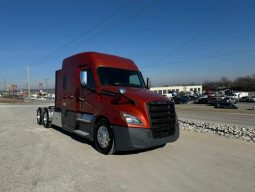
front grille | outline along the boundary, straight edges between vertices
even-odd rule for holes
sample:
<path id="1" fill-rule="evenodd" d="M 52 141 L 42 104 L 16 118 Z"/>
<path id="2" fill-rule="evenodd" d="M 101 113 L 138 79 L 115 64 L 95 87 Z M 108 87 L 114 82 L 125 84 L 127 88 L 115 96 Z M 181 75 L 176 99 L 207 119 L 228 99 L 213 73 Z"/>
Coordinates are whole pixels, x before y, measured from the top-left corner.
<path id="1" fill-rule="evenodd" d="M 155 102 L 151 102 L 147 103 L 147 106 L 150 119 L 151 125 L 152 134 L 154 138 L 162 138 L 167 137 L 174 134 L 175 130 L 176 120 L 175 109 L 173 103 L 166 101 L 153 101 Z"/>

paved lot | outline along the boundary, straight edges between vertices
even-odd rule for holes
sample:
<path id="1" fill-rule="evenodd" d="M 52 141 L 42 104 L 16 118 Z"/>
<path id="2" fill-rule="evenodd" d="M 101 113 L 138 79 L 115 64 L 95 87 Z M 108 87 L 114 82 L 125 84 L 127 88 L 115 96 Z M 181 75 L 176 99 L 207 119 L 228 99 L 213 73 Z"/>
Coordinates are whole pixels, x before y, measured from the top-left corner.
<path id="1" fill-rule="evenodd" d="M 142 191 L 146 192 L 151 191 L 197 192 L 198 191 L 205 192 L 210 191 L 221 192 L 226 191 L 233 192 L 237 191 L 254 192 L 255 188 L 254 178 L 255 174 L 255 145 L 244 141 L 233 139 L 229 139 L 213 135 L 188 132 L 182 131 L 180 138 L 177 142 L 166 145 L 166 147 L 153 150 L 142 151 L 135 153 L 120 153 L 115 155 L 107 156 L 102 155 L 95 151 L 93 147 L 89 143 L 78 137 L 66 133 L 57 129 L 46 129 L 40 126 L 35 123 L 35 115 L 36 105 L 0 105 L 0 191 L 18 191 L 22 192 L 26 191 L 51 192 L 59 191 L 63 192 L 78 191 Z"/>
<path id="2" fill-rule="evenodd" d="M 194 120 L 207 121 L 231 124 L 248 127 L 255 128 L 255 110 L 251 110 L 253 105 L 255 105 L 255 103 L 237 103 L 238 109 L 216 109 L 211 106 L 209 106 L 201 104 L 188 104 L 176 105 L 176 109 L 179 117 L 185 119 Z"/>

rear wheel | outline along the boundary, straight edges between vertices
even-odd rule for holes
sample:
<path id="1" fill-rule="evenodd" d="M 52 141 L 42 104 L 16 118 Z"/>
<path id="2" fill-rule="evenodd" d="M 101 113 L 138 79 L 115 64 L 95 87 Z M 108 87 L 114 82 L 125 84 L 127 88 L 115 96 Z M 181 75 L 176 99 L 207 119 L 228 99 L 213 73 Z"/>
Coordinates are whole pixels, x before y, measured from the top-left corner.
<path id="1" fill-rule="evenodd" d="M 100 120 L 96 125 L 94 136 L 94 143 L 96 148 L 100 153 L 107 154 L 113 154 L 114 152 L 114 136 L 113 131 L 107 122 L 108 121 L 102 120 Z"/>
<path id="2" fill-rule="evenodd" d="M 38 125 L 42 125 L 43 124 L 42 121 L 42 114 L 43 116 L 42 111 L 39 107 L 39 109 L 37 109 L 37 123 Z"/>
<path id="3" fill-rule="evenodd" d="M 47 128 L 51 127 L 51 122 L 49 120 L 49 114 L 48 110 L 44 110 L 43 115 L 43 119 L 42 119 L 44 127 Z"/>

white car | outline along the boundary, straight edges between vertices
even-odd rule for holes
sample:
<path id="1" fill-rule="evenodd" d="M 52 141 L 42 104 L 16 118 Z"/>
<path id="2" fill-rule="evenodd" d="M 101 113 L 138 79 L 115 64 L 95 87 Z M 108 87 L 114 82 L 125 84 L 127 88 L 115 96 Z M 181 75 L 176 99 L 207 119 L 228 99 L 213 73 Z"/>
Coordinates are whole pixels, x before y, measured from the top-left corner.
<path id="1" fill-rule="evenodd" d="M 248 99 L 249 102 L 255 102 L 255 95 L 250 97 Z"/>
<path id="2" fill-rule="evenodd" d="M 250 97 L 246 96 L 241 98 L 238 100 L 241 102 L 246 102 L 250 99 L 248 98 Z"/>

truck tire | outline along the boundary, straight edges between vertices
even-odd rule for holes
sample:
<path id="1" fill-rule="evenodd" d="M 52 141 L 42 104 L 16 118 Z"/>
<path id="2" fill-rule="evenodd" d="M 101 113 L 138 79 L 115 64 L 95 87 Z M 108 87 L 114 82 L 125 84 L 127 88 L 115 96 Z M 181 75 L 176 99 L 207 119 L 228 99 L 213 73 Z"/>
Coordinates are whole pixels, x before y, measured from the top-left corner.
<path id="1" fill-rule="evenodd" d="M 42 114 L 43 116 L 42 111 L 39 107 L 37 110 L 37 123 L 38 125 L 42 125 L 43 124 L 42 119 Z"/>
<path id="2" fill-rule="evenodd" d="M 46 128 L 50 128 L 51 126 L 51 122 L 49 120 L 49 113 L 47 109 L 45 109 L 43 113 L 43 119 L 42 119 L 44 127 Z"/>
<path id="3" fill-rule="evenodd" d="M 94 136 L 94 144 L 96 149 L 101 153 L 106 155 L 108 154 L 112 154 L 115 152 L 114 148 L 114 136 L 113 131 L 107 122 L 107 121 L 102 119 L 101 121 L 100 119 L 96 125 Z"/>

